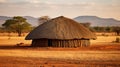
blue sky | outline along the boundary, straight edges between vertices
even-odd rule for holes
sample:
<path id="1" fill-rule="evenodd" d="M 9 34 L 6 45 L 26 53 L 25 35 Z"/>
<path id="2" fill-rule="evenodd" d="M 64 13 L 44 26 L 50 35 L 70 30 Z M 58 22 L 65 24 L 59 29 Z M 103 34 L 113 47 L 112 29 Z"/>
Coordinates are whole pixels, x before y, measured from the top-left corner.
<path id="1" fill-rule="evenodd" d="M 62 15 L 68 17 L 73 18 L 78 16 L 87 15 L 97 16 L 105 18 L 112 18 L 119 19 L 120 21 L 120 0 L 0 0 L 0 15 L 7 16 L 18 16 L 16 15 L 23 16 L 31 16 L 38 17 L 47 15 L 51 17 L 56 17 Z"/>

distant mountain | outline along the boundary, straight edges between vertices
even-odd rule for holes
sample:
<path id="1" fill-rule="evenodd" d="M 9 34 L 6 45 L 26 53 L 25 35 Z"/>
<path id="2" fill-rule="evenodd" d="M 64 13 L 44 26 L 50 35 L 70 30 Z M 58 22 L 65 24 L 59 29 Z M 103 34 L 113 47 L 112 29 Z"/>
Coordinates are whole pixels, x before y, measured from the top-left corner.
<path id="1" fill-rule="evenodd" d="M 31 24 L 33 26 L 38 26 L 38 18 L 33 17 L 29 16 L 22 16 L 27 19 L 27 22 Z M 11 19 L 13 17 L 4 16 L 0 16 L 0 28 L 4 22 L 5 24 L 5 22 L 7 19 Z"/>
<path id="2" fill-rule="evenodd" d="M 83 23 L 90 22 L 91 24 L 91 26 L 120 26 L 120 21 L 118 20 L 116 20 L 112 18 L 102 18 L 95 16 L 79 16 L 73 19 L 81 23 Z M 27 19 L 28 23 L 29 23 L 33 26 L 38 26 L 39 25 L 38 22 L 38 18 L 37 18 L 30 16 L 22 16 Z M 8 19 L 11 19 L 13 17 L 4 16 L 0 16 L 0 28 L 4 22 Z"/>
<path id="3" fill-rule="evenodd" d="M 84 23 L 88 22 L 91 23 L 91 26 L 120 26 L 120 21 L 112 18 L 102 18 L 95 16 L 79 16 L 75 18 L 74 19 L 74 20 L 80 22 L 80 23 Z"/>
<path id="4" fill-rule="evenodd" d="M 33 26 L 38 26 L 38 18 L 33 17 L 29 16 L 24 16 L 24 18 L 26 18 L 28 23 L 29 23 Z"/>
<path id="5" fill-rule="evenodd" d="M 0 26 L 1 28 L 2 24 L 6 21 L 4 20 L 11 19 L 11 17 L 4 16 L 0 16 Z"/>

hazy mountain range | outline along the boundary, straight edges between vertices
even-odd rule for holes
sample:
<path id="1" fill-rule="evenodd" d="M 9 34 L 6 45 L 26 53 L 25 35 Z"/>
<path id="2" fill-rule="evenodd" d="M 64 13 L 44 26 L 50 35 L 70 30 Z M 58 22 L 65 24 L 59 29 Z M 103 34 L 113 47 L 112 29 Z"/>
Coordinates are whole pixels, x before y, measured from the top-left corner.
<path id="1" fill-rule="evenodd" d="M 73 19 L 81 23 L 86 23 L 87 22 L 91 23 L 91 26 L 120 26 L 120 21 L 112 18 L 102 18 L 95 16 L 80 16 L 73 18 Z M 30 16 L 24 16 L 22 17 L 26 18 L 29 23 L 33 26 L 37 26 L 38 24 L 38 18 L 37 18 Z M 4 16 L 0 16 L 0 26 L 2 26 L 2 24 L 6 21 L 4 20 L 10 19 L 13 17 Z"/>
<path id="2" fill-rule="evenodd" d="M 84 23 L 88 22 L 91 23 L 91 26 L 120 26 L 120 21 L 113 18 L 102 18 L 95 16 L 79 16 L 73 19 L 79 22 Z"/>

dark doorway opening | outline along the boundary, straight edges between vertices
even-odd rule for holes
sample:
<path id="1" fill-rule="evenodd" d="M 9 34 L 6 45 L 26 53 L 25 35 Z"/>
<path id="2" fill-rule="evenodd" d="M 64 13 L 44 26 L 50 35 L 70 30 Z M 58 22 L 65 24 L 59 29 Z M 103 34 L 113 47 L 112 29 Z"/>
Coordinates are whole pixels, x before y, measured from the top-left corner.
<path id="1" fill-rule="evenodd" d="M 51 47 L 52 45 L 52 40 L 50 39 L 48 39 L 48 47 Z"/>

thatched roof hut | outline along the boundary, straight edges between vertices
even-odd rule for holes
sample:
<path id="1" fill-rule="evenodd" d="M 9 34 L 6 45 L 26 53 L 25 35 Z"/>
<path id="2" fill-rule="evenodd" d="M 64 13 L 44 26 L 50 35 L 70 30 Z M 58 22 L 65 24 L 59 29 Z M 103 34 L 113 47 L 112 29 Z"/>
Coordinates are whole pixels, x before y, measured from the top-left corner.
<path id="1" fill-rule="evenodd" d="M 33 40 L 32 45 L 33 46 L 44 46 L 42 47 L 49 46 L 64 47 L 73 47 L 84 46 L 86 42 L 86 45 L 89 45 L 89 39 L 96 39 L 96 37 L 90 30 L 86 28 L 82 25 L 71 19 L 61 16 L 50 20 L 46 22 L 41 25 L 40 25 L 28 34 L 25 39 L 28 40 L 32 39 Z M 81 43 L 84 41 L 84 44 Z"/>

